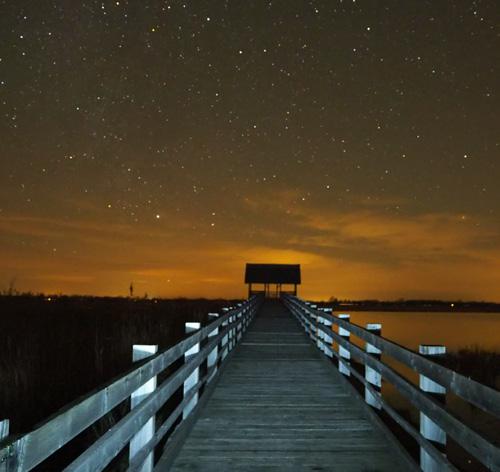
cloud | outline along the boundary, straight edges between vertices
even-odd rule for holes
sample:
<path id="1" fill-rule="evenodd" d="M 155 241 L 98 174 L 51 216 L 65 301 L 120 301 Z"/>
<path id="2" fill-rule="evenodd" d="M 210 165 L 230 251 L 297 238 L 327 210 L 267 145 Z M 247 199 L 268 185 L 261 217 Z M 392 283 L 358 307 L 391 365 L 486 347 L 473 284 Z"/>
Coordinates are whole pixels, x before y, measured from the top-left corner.
<path id="1" fill-rule="evenodd" d="M 283 206 L 287 209 L 287 215 L 281 229 L 277 230 L 274 224 L 260 230 L 260 237 L 276 243 L 281 240 L 292 247 L 309 252 L 335 256 L 341 253 L 343 258 L 353 257 L 356 261 L 361 253 L 367 258 L 373 259 L 378 253 L 380 262 L 407 261 L 431 259 L 438 257 L 450 259 L 460 258 L 482 260 L 490 258 L 490 252 L 498 249 L 500 238 L 500 226 L 494 222 L 459 214 L 431 213 L 416 214 L 388 213 L 378 208 L 355 208 L 350 211 L 339 211 L 333 208 L 298 203 L 293 194 L 288 194 L 279 206 L 273 203 L 284 196 L 278 192 L 274 197 L 269 195 L 261 195 L 250 202 L 249 207 L 255 212 L 265 216 L 264 221 L 275 221 L 281 218 Z"/>
<path id="2" fill-rule="evenodd" d="M 200 230 L 202 218 L 198 215 L 170 215 L 162 220 L 135 224 L 112 222 L 105 218 L 67 220 L 54 217 L 47 218 L 13 215 L 0 217 L 0 239 L 3 243 L 3 259 L 0 278 L 6 282 L 15 274 L 26 290 L 125 295 L 131 280 L 151 295 L 174 296 L 244 296 L 243 273 L 245 262 L 302 264 L 305 296 L 327 298 L 332 295 L 350 298 L 390 298 L 423 296 L 498 299 L 500 282 L 500 226 L 494 221 L 461 214 L 387 212 L 384 205 L 359 204 L 348 211 L 339 211 L 334 204 L 301 199 L 301 192 L 277 189 L 232 202 L 238 212 L 238 223 Z"/>

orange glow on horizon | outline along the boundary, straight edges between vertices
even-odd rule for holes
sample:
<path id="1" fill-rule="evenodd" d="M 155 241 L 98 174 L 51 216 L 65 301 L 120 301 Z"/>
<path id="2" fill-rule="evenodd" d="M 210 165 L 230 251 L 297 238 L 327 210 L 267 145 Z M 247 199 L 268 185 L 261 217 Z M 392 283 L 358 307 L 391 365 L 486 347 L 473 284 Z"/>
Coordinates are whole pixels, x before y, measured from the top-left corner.
<path id="1" fill-rule="evenodd" d="M 458 215 L 431 214 L 414 217 L 389 217 L 372 209 L 364 209 L 349 213 L 332 213 L 303 207 L 291 212 L 284 212 L 269 205 L 269 198 L 253 202 L 248 214 L 249 221 L 254 220 L 256 211 L 266 223 L 257 234 L 250 237 L 245 231 L 228 233 L 223 230 L 207 232 L 189 231 L 190 221 L 165 218 L 139 230 L 128 224 L 107 224 L 103 219 L 66 222 L 53 218 L 37 218 L 22 216 L 4 216 L 0 221 L 0 231 L 14 240 L 18 238 L 32 242 L 50 238 L 54 247 L 43 250 L 11 244 L 8 251 L 4 251 L 0 276 L 5 288 L 14 278 L 16 290 L 33 292 L 125 296 L 132 280 L 137 296 L 176 297 L 240 298 L 246 296 L 243 275 L 245 262 L 278 263 L 301 263 L 303 283 L 299 290 L 302 296 L 314 299 L 327 299 L 333 296 L 342 299 L 376 298 L 381 299 L 415 298 L 469 299 L 499 301 L 500 271 L 500 249 L 494 245 L 485 243 L 498 237 L 498 228 L 492 222 L 482 221 L 480 226 L 468 224 Z M 281 202 L 287 206 L 286 197 Z"/>

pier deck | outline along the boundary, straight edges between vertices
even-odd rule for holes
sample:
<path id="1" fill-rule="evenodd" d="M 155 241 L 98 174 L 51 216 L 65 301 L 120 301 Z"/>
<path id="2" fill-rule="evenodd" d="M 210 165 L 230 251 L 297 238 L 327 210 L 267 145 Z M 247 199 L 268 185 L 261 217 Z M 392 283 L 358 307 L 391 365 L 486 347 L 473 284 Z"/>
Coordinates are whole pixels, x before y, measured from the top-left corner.
<path id="1" fill-rule="evenodd" d="M 408 470 L 408 466 L 400 457 L 397 450 L 385 437 L 382 430 L 370 421 L 362 403 L 345 384 L 336 370 L 330 367 L 285 307 L 277 301 L 266 301 L 233 353 L 205 407 L 201 411 L 174 461 L 171 471 L 249 471 L 262 470 L 387 471 Z"/>

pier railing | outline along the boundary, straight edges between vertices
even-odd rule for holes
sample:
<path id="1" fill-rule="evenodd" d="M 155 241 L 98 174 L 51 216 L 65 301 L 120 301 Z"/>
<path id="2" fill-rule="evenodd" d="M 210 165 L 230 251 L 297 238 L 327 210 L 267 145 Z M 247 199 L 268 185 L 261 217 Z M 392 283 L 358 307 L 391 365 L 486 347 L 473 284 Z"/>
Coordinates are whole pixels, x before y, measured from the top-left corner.
<path id="1" fill-rule="evenodd" d="M 51 456 L 61 448 L 120 404 L 131 398 L 131 411 L 100 437 L 65 469 L 69 471 L 94 471 L 103 470 L 125 447 L 129 446 L 129 471 L 141 471 L 152 470 L 154 449 L 176 425 L 172 438 L 195 408 L 201 393 L 218 375 L 221 364 L 240 339 L 256 312 L 261 301 L 260 297 L 255 296 L 235 307 L 230 307 L 223 315 L 212 314 L 214 321 L 202 329 L 199 323 L 186 323 L 186 332 L 195 332 L 177 344 L 158 353 L 157 346 L 134 345 L 134 357 L 140 364 L 102 388 L 88 395 L 72 406 L 60 412 L 29 433 L 16 437 L 8 436 L 8 421 L 0 421 L 0 472 L 29 471 Z M 183 388 L 184 396 L 180 403 L 162 424 L 155 426 L 155 415 L 179 388 Z M 157 385 L 156 377 L 184 357 L 184 364 L 169 375 L 161 384 Z"/>
<path id="2" fill-rule="evenodd" d="M 494 444 L 457 418 L 444 405 L 445 392 L 451 392 L 493 416 L 500 419 L 500 392 L 462 375 L 426 357 L 438 355 L 444 352 L 443 346 L 420 345 L 419 354 L 380 336 L 381 324 L 370 324 L 365 328 L 349 322 L 349 314 L 332 315 L 332 309 L 322 308 L 286 293 L 282 298 L 286 306 L 298 320 L 316 345 L 326 356 L 337 359 L 339 371 L 344 375 L 355 377 L 365 388 L 365 402 L 375 409 L 383 410 L 420 445 L 420 464 L 423 471 L 457 470 L 445 457 L 446 434 L 451 436 L 457 443 L 490 470 L 500 471 L 500 449 Z M 384 398 L 381 391 L 382 379 L 392 384 L 420 413 L 420 426 L 419 431 L 395 410 Z M 382 354 L 391 357 L 419 374 L 419 388 L 380 359 Z M 351 333 L 365 342 L 365 350 L 349 341 Z M 364 366 L 364 376 L 350 364 L 351 357 Z M 339 346 L 337 351 L 333 346 L 334 341 Z M 335 324 L 336 332 L 332 329 Z"/>

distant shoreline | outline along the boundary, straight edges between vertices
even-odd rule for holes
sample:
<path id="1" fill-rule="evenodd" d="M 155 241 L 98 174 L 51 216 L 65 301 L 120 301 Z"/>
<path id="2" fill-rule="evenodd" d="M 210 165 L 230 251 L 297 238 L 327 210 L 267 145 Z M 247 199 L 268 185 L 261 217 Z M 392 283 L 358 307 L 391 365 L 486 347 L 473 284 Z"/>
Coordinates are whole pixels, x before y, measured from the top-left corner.
<path id="1" fill-rule="evenodd" d="M 428 312 L 473 313 L 500 313 L 500 303 L 490 302 L 460 301 L 422 300 L 404 300 L 390 301 L 366 300 L 348 301 L 344 300 L 316 301 L 311 301 L 321 307 L 330 307 L 336 312 L 342 311 L 347 312 L 371 311 L 388 312 Z M 128 301 L 136 303 L 156 303 L 166 301 L 226 301 L 232 305 L 240 300 L 219 298 L 215 299 L 175 297 L 171 298 L 157 298 L 123 297 L 76 295 L 51 295 L 22 293 L 9 295 L 4 293 L 0 293 L 0 300 L 6 301 L 38 300 L 42 302 L 61 302 L 78 301 L 82 302 L 99 301 Z"/>
<path id="2" fill-rule="evenodd" d="M 438 312 L 461 313 L 500 313 L 500 304 L 483 302 L 436 302 L 430 303 L 413 301 L 408 303 L 392 302 L 350 302 L 352 303 L 327 302 L 317 303 L 323 306 L 328 306 L 333 307 L 334 311 L 372 311 L 395 312 Z"/>

